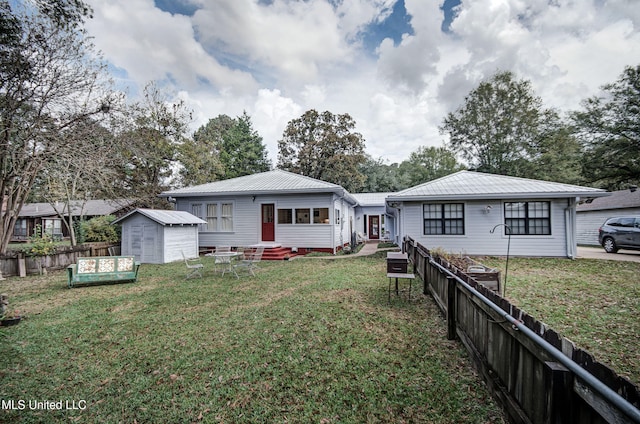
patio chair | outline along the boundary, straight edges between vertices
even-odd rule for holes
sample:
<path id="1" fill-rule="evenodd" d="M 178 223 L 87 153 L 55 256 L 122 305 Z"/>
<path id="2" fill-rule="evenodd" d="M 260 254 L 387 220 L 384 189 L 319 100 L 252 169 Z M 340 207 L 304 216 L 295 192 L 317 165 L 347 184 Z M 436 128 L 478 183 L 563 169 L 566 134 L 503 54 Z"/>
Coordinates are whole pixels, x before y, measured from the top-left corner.
<path id="1" fill-rule="evenodd" d="M 188 279 L 197 276 L 199 276 L 201 279 L 203 276 L 202 272 L 204 268 L 204 263 L 200 262 L 200 258 L 196 258 L 188 259 L 185 255 L 183 251 L 181 251 L 187 270 L 187 274 L 186 278 Z"/>
<path id="2" fill-rule="evenodd" d="M 221 266 L 223 271 L 222 270 L 223 276 L 226 269 L 230 267 L 231 260 L 231 256 L 215 256 L 215 253 L 230 252 L 231 250 L 231 246 L 217 246 L 215 252 L 210 256 L 214 256 L 214 271 L 217 272 L 218 266 Z"/>
<path id="3" fill-rule="evenodd" d="M 250 275 L 255 276 L 254 270 L 258 268 L 258 264 L 261 260 L 262 256 L 264 252 L 264 247 L 259 247 L 252 251 L 244 250 L 244 258 L 238 263 L 235 266 L 236 269 L 245 269 Z"/>

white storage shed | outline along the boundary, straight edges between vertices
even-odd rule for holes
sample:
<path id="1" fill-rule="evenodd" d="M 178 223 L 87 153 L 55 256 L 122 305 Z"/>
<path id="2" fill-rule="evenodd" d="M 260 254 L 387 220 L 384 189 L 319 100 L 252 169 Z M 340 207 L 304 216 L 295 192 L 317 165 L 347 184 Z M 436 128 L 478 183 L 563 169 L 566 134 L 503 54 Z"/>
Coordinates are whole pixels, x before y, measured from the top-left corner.
<path id="1" fill-rule="evenodd" d="M 172 262 L 184 259 L 182 253 L 188 258 L 198 257 L 198 226 L 207 222 L 187 212 L 179 211 L 144 209 L 137 209 L 113 222 L 122 226 L 121 255 L 132 255 L 142 263 L 154 263 L 158 264 Z"/>

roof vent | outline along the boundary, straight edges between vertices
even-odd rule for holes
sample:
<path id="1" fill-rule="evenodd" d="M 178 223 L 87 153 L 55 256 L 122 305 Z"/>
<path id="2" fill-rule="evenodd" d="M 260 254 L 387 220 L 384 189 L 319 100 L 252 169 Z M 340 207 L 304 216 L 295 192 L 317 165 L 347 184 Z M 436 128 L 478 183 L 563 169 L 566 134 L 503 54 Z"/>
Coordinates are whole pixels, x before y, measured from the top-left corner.
<path id="1" fill-rule="evenodd" d="M 637 185 L 632 185 L 631 187 L 630 185 L 630 190 L 633 194 L 634 191 L 635 193 L 638 187 Z"/>

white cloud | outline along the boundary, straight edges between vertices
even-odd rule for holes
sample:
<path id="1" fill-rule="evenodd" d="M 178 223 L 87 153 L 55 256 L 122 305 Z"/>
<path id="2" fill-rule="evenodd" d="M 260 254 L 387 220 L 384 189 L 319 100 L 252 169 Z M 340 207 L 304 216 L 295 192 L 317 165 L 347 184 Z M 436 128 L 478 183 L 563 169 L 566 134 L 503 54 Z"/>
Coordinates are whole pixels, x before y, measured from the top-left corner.
<path id="1" fill-rule="evenodd" d="M 164 12 L 155 7 L 152 0 L 90 0 L 95 10 L 87 29 L 113 67 L 126 71 L 130 83 L 141 87 L 150 80 L 165 80 L 175 85 L 175 89 L 195 109 L 195 125 L 201 125 L 221 113 L 236 117 L 246 110 L 276 163 L 277 143 L 289 120 L 300 117 L 307 109 L 328 110 L 336 114 L 349 113 L 356 122 L 356 129 L 365 136 L 368 154 L 399 163 L 421 146 L 440 146 L 444 138 L 437 129 L 446 113 L 455 109 L 481 80 L 491 77 L 498 70 L 511 70 L 520 78 L 529 79 L 546 106 L 577 109 L 580 101 L 596 93 L 601 85 L 615 81 L 626 66 L 640 64 L 640 10 L 633 0 L 583 1 L 557 0 L 463 0 L 447 34 L 441 31 L 443 14 L 438 1 L 404 0 L 412 32 L 403 35 L 398 44 L 393 42 L 400 34 L 392 34 L 377 47 L 377 52 L 363 51 L 362 35 L 390 16 L 395 0 L 275 0 L 263 3 L 257 0 L 189 0 L 200 7 L 192 17 Z"/>
<path id="2" fill-rule="evenodd" d="M 215 58 L 208 54 L 194 38 L 194 32 L 189 18 L 181 15 L 172 15 L 155 8 L 152 0 L 115 0 L 106 2 L 96 1 L 92 3 L 96 19 L 90 20 L 87 25 L 89 32 L 94 36 L 97 47 L 104 52 L 109 61 L 119 68 L 126 70 L 131 80 L 138 84 L 152 80 L 173 80 L 177 86 L 195 90 L 202 82 L 211 84 L 213 92 L 231 87 L 236 90 L 243 91 L 258 88 L 251 74 L 227 68 L 221 65 Z"/>

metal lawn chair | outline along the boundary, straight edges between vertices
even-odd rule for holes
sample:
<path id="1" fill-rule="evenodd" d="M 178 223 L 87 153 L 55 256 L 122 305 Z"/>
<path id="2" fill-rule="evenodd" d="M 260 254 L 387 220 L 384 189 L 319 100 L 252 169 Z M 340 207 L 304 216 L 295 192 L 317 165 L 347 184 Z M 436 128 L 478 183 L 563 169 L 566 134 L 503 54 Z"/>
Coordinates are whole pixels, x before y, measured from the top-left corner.
<path id="1" fill-rule="evenodd" d="M 245 269 L 250 275 L 255 276 L 254 270 L 258 268 L 258 264 L 261 260 L 262 256 L 264 252 L 264 247 L 258 247 L 253 251 L 244 250 L 244 258 L 237 264 L 235 266 L 236 269 Z"/>
<path id="2" fill-rule="evenodd" d="M 200 260 L 199 258 L 188 259 L 185 255 L 183 251 L 181 251 L 187 270 L 187 279 L 198 276 L 202 279 L 203 275 L 202 272 L 204 268 L 204 264 Z"/>

